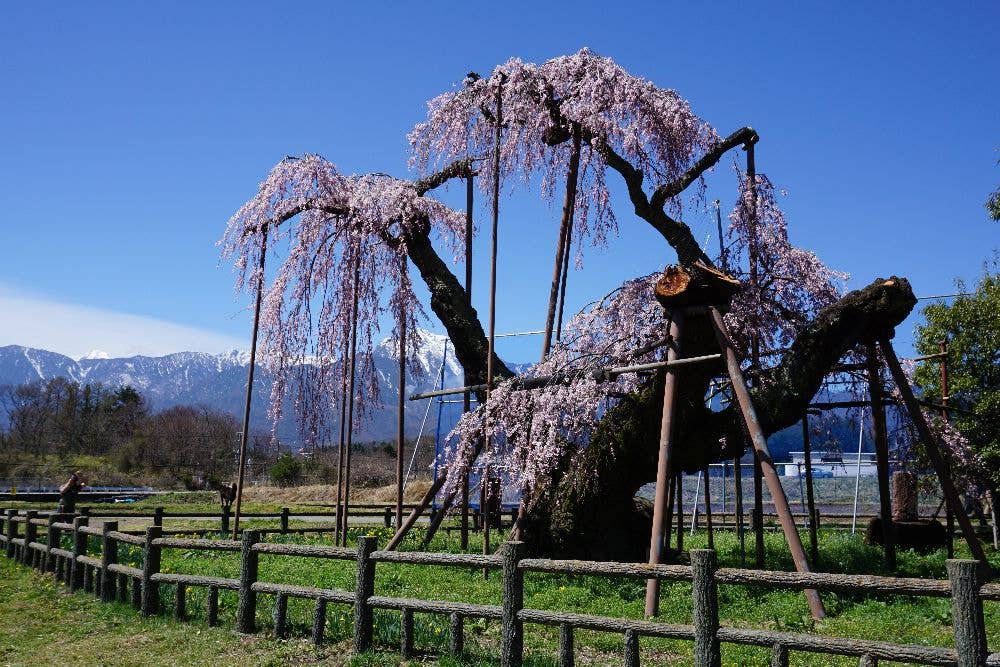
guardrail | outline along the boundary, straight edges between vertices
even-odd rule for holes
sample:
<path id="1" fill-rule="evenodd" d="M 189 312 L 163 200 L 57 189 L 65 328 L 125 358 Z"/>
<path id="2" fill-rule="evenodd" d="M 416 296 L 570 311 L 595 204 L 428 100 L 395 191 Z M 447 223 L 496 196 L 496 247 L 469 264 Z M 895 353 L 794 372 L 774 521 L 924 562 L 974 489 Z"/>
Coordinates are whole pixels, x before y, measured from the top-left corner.
<path id="1" fill-rule="evenodd" d="M 573 631 L 580 628 L 623 635 L 623 665 L 640 665 L 639 636 L 683 639 L 694 643 L 694 665 L 719 666 L 721 642 L 771 648 L 772 665 L 787 665 L 790 651 L 857 657 L 861 665 L 876 665 L 878 660 L 928 665 L 1000 665 L 1000 654 L 988 652 L 982 601 L 1000 601 L 1000 585 L 984 583 L 977 561 L 952 559 L 947 562 L 949 580 L 942 580 L 718 568 L 714 550 L 691 550 L 691 565 L 656 565 L 525 558 L 522 542 L 505 542 L 497 555 L 377 551 L 375 537 L 360 536 L 356 549 L 263 542 L 260 530 L 246 529 L 241 540 L 202 540 L 162 537 L 162 526 L 149 526 L 141 537 L 118 531 L 115 520 L 92 526 L 86 516 L 52 515 L 42 518 L 34 511 L 6 510 L 0 540 L 8 558 L 53 574 L 72 589 L 92 592 L 104 601 L 130 601 L 145 617 L 160 612 L 160 586 L 175 586 L 173 615 L 180 620 L 186 619 L 186 590 L 194 585 L 207 588 L 207 623 L 218 625 L 218 590 L 238 591 L 235 627 L 241 633 L 256 632 L 257 595 L 273 595 L 273 630 L 276 637 L 287 636 L 287 599 L 300 598 L 314 600 L 312 640 L 323 641 L 328 603 L 352 606 L 354 613 L 353 650 L 359 654 L 373 649 L 373 609 L 389 609 L 401 612 L 400 651 L 404 659 L 413 656 L 413 612 L 447 615 L 450 619 L 452 653 L 462 653 L 464 618 L 487 618 L 501 621 L 500 657 L 503 667 L 522 665 L 524 624 L 539 624 L 559 627 L 559 664 L 574 665 Z M 955 648 L 948 648 L 719 626 L 718 584 L 909 596 L 950 597 Z M 529 572 L 691 582 L 693 622 L 688 625 L 527 608 L 523 605 L 524 575 Z M 503 602 L 499 605 L 378 596 L 375 590 L 375 572 L 378 562 L 501 570 Z M 338 559 L 355 562 L 355 591 L 345 591 L 260 581 L 258 563 L 261 554 L 298 558 Z M 173 548 L 240 553 L 240 577 L 230 578 L 160 572 L 161 550 Z M 118 542 L 142 547 L 141 568 L 117 563 Z M 99 557 L 88 554 L 90 543 L 99 543 Z M 70 549 L 62 548 L 62 535 L 70 536 Z"/>

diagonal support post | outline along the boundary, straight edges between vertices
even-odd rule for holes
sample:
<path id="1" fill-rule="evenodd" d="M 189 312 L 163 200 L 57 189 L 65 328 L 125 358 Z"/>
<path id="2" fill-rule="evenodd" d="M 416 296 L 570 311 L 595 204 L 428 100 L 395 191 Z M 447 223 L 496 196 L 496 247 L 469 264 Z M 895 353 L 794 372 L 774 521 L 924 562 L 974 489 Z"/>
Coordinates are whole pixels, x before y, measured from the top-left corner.
<path id="1" fill-rule="evenodd" d="M 890 343 L 886 336 L 880 336 L 878 340 L 885 362 L 898 388 L 909 415 L 917 431 L 941 485 L 948 506 L 955 515 L 974 559 L 978 560 L 985 569 L 989 567 L 984 549 L 968 516 L 960 504 L 958 492 L 948 472 L 947 466 L 923 414 L 920 409 L 908 380 Z"/>
<path id="2" fill-rule="evenodd" d="M 732 346 L 721 313 L 714 307 L 709 307 L 709 312 L 720 346 L 723 350 L 732 387 L 754 448 L 756 457 L 760 462 L 764 480 L 767 485 L 797 571 L 805 573 L 810 571 L 808 560 L 790 510 L 787 498 L 778 476 L 749 394 L 735 350 Z M 825 617 L 825 612 L 818 593 L 815 589 L 805 589 L 804 593 L 809 604 L 812 617 L 818 620 Z"/>

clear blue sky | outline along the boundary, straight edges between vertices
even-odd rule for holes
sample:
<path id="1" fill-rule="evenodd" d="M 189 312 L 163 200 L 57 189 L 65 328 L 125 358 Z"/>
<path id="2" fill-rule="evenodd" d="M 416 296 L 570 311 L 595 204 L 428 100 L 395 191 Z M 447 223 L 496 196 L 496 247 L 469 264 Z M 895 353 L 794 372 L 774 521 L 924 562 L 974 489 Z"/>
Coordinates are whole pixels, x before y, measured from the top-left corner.
<path id="1" fill-rule="evenodd" d="M 675 88 L 723 135 L 747 123 L 759 130 L 758 166 L 791 194 L 784 200 L 794 241 L 853 276 L 853 287 L 890 274 L 908 276 L 918 294 L 950 293 L 955 276 L 973 281 L 1000 237 L 1000 225 L 987 222 L 982 203 L 1000 181 L 1000 97 L 998 93 L 1000 6 L 996 3 L 752 3 L 649 3 L 646 7 L 615 3 L 416 3 L 362 7 L 360 3 L 237 3 L 16 3 L 5 8 L 0 30 L 0 222 L 3 232 L 0 260 L 0 344 L 20 343 L 80 354 L 93 347 L 165 353 L 173 346 L 219 348 L 248 339 L 246 301 L 233 301 L 231 271 L 219 265 L 215 243 L 231 213 L 253 192 L 270 167 L 284 155 L 318 151 L 347 172 L 383 171 L 406 176 L 406 131 L 425 116 L 424 102 L 474 70 L 485 72 L 513 55 L 536 62 L 587 46 L 662 86 Z M 537 329 L 542 324 L 559 212 L 523 199 L 503 202 L 498 330 Z M 659 238 L 621 207 L 622 235 L 607 249 L 588 253 L 584 272 L 571 275 L 570 307 L 586 303 L 626 277 L 655 270 L 674 258 Z M 728 161 L 712 176 L 710 196 L 731 207 L 735 196 Z M 500 350 L 512 358 L 534 359 L 538 341 L 523 340 Z M 477 285 L 486 285 L 486 236 L 478 241 Z M 712 227 L 709 217 L 691 215 L 699 239 Z M 151 341 L 168 323 L 184 334 Z M 897 337 L 907 349 L 913 323 L 907 323 Z M 482 289 L 476 303 L 485 312 Z"/>

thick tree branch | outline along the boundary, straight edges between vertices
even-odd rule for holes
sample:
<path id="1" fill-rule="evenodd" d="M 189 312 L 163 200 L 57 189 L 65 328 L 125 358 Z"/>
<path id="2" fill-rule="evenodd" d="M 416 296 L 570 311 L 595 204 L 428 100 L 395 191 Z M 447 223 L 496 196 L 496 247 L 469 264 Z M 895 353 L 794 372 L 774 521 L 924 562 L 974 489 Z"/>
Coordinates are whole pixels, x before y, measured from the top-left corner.
<path id="1" fill-rule="evenodd" d="M 474 163 L 478 160 L 475 158 L 467 157 L 455 161 L 447 165 L 440 170 L 426 177 L 416 181 L 414 183 L 418 195 L 423 196 L 427 192 L 436 188 L 453 178 L 463 178 L 474 174 Z"/>
<path id="2" fill-rule="evenodd" d="M 431 294 L 431 308 L 444 325 L 453 344 L 457 358 L 465 370 L 465 377 L 468 384 L 485 384 L 487 369 L 488 341 L 477 313 L 469 301 L 464 288 L 432 246 L 429 236 L 430 225 L 424 220 L 422 224 L 410 224 L 404 238 L 409 257 L 419 271 Z M 499 358 L 494 354 L 494 376 L 499 379 L 514 375 Z M 479 396 L 481 402 L 486 396 Z"/>
<path id="3" fill-rule="evenodd" d="M 696 262 L 702 262 L 712 266 L 711 260 L 704 253 L 687 225 L 670 217 L 663 210 L 652 205 L 643 188 L 643 173 L 634 167 L 605 142 L 595 139 L 590 144 L 604 159 L 607 164 L 621 175 L 627 187 L 636 215 L 644 220 L 660 233 L 677 252 L 679 263 L 688 266 Z"/>
<path id="4" fill-rule="evenodd" d="M 750 127 L 745 127 L 736 131 L 713 146 L 679 178 L 671 183 L 658 186 L 650 199 L 650 205 L 655 208 L 662 208 L 668 199 L 681 193 L 706 171 L 714 166 L 726 152 L 737 146 L 756 142 L 758 138 L 757 132 Z"/>
<path id="5" fill-rule="evenodd" d="M 658 429 L 662 406 L 662 375 L 655 375 L 636 393 L 626 397 L 602 417 L 588 447 L 574 458 L 564 476 L 549 488 L 535 492 L 552 500 L 534 504 L 525 535 L 534 550 L 554 555 L 613 560 L 632 560 L 642 558 L 649 539 L 649 517 L 638 511 L 634 496 L 641 487 L 655 479 Z M 769 435 L 798 421 L 821 384 L 825 375 L 852 346 L 888 331 L 902 322 L 916 304 L 908 281 L 891 277 L 850 293 L 821 312 L 800 334 L 777 366 L 764 372 L 761 384 L 751 395 L 765 434 Z M 675 464 L 686 472 L 696 472 L 711 463 L 742 455 L 745 442 L 736 408 L 710 412 L 703 403 L 709 377 L 720 369 L 707 364 L 684 369 L 674 415 L 679 425 L 675 447 Z M 687 317 L 681 345 L 684 358 L 719 351 L 700 318 Z"/>

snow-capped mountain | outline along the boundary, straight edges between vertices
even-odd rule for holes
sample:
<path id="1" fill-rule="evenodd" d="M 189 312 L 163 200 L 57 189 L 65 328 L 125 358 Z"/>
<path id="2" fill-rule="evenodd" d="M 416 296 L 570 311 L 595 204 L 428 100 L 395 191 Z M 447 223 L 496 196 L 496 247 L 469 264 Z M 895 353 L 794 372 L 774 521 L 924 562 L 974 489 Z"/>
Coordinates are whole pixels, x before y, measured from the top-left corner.
<path id="1" fill-rule="evenodd" d="M 156 411 L 180 404 L 201 404 L 242 416 L 249 353 L 236 350 L 216 355 L 197 352 L 180 352 L 160 357 L 137 356 L 115 359 L 97 349 L 78 360 L 53 352 L 20 346 L 0 346 L 0 385 L 16 385 L 62 377 L 79 382 L 99 383 L 107 387 L 132 386 L 142 393 Z M 374 354 L 384 408 L 379 410 L 356 438 L 362 440 L 393 439 L 396 432 L 395 402 L 398 390 L 397 349 L 391 340 L 384 340 L 376 346 Z M 420 331 L 422 343 L 418 355 L 425 376 L 418 380 L 407 378 L 407 394 L 439 388 L 443 363 L 443 387 L 461 386 L 463 375 L 447 336 Z M 255 377 L 252 423 L 255 428 L 265 429 L 271 426 L 265 415 L 273 381 L 259 367 Z M 427 408 L 427 401 L 408 401 L 406 407 L 408 435 L 416 435 Z M 289 416 L 278 427 L 279 436 L 287 440 L 297 440 L 297 432 L 289 411 Z M 423 429 L 432 432 L 437 426 L 435 409 Z"/>

